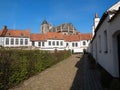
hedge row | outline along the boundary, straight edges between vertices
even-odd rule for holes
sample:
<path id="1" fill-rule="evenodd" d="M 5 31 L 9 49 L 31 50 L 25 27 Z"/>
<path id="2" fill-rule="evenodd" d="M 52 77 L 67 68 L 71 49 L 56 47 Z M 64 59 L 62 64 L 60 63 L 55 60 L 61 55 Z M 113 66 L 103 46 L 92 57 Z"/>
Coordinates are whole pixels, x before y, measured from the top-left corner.
<path id="1" fill-rule="evenodd" d="M 60 52 L 55 51 L 54 53 L 46 52 L 48 51 L 32 50 L 0 50 L 0 90 L 2 89 L 3 90 L 7 90 L 7 89 L 12 87 L 18 84 L 24 80 L 29 78 L 29 77 L 34 75 L 40 72 L 53 65 L 62 60 L 63 60 L 71 55 L 71 52 L 69 51 L 58 51 Z"/>

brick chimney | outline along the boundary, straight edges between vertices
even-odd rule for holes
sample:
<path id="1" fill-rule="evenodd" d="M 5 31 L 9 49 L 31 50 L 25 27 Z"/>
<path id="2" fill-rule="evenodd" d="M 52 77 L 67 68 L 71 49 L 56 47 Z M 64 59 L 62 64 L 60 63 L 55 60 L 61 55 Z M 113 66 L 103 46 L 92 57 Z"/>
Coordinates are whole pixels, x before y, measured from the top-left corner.
<path id="1" fill-rule="evenodd" d="M 7 26 L 5 24 L 3 27 L 3 30 L 6 30 L 7 28 Z"/>

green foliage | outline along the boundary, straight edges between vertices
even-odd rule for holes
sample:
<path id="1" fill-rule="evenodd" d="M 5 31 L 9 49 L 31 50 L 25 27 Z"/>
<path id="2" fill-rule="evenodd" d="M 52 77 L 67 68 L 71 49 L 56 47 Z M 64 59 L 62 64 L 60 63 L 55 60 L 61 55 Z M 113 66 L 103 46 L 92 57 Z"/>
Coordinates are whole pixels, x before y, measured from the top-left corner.
<path id="1" fill-rule="evenodd" d="M 14 50 L 0 49 L 0 90 L 3 89 L 1 90 L 6 90 L 11 87 L 12 87 L 18 84 L 24 80 L 38 73 L 55 64 L 59 62 L 60 61 L 65 59 L 71 55 L 71 52 L 69 51 L 56 51 L 53 53 L 47 52 L 49 51 L 32 50 Z"/>

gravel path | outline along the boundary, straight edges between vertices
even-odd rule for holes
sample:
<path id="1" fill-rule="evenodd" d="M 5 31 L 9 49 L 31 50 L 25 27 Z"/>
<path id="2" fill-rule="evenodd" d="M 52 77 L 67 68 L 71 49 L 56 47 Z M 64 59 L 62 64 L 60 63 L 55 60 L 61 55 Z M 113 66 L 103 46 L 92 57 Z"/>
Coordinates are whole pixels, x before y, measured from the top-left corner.
<path id="1" fill-rule="evenodd" d="M 80 81 L 82 81 L 81 79 L 78 79 L 80 77 L 76 76 L 76 72 L 77 74 L 78 72 L 78 68 L 80 68 L 79 61 L 80 63 L 80 57 L 83 57 L 79 54 L 75 55 L 73 55 L 67 59 L 55 65 L 50 68 L 49 68 L 41 73 L 37 75 L 32 77 L 29 79 L 25 81 L 20 85 L 14 88 L 15 89 L 9 89 L 12 90 L 82 90 L 82 87 L 76 88 L 77 86 L 75 85 L 78 85 L 81 86 L 79 85 L 81 83 L 79 82 L 79 84 L 78 83 L 77 83 L 75 78 L 77 77 L 77 80 Z M 82 65 L 81 66 L 82 68 Z M 82 74 L 82 71 L 81 72 Z"/>

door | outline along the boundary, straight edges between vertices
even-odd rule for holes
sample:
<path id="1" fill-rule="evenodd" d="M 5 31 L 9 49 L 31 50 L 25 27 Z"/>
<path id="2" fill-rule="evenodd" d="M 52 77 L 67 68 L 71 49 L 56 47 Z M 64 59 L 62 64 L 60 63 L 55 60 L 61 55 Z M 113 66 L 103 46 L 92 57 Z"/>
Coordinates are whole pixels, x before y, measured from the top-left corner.
<path id="1" fill-rule="evenodd" d="M 120 77 L 120 35 L 117 36 L 118 48 L 118 57 L 119 69 L 119 79 Z"/>

